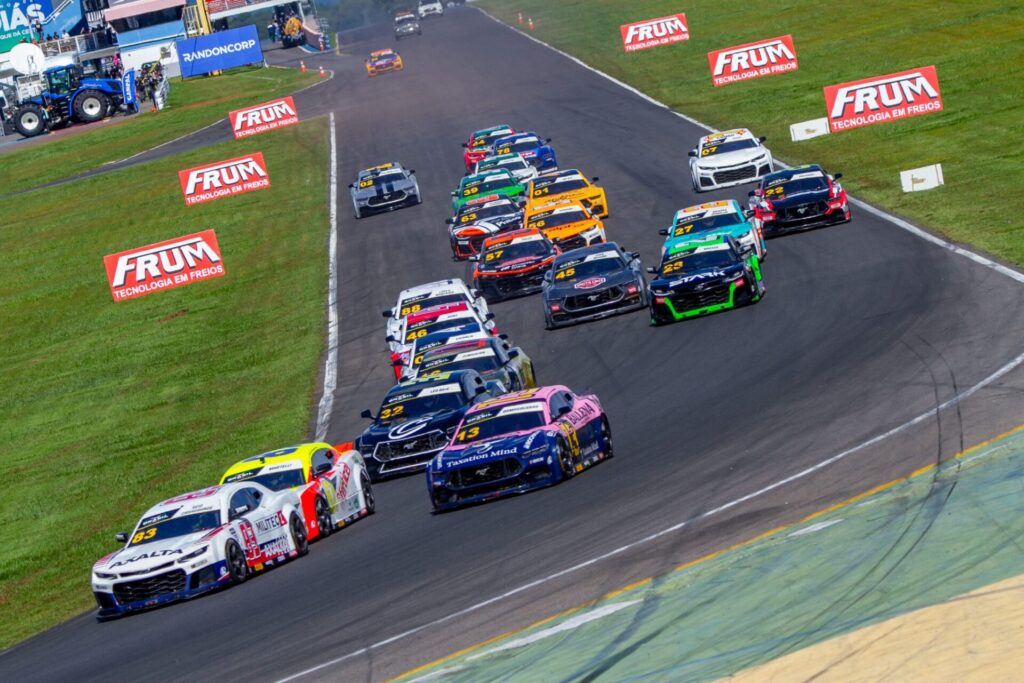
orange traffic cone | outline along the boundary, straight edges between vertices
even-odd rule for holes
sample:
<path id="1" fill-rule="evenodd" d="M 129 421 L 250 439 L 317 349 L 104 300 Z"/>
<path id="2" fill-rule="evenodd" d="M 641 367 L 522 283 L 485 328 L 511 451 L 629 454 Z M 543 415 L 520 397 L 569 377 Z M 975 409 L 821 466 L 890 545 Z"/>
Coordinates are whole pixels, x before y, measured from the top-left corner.
<path id="1" fill-rule="evenodd" d="M 319 68 L 319 77 L 321 78 L 325 78 L 326 74 L 325 73 L 324 67 L 321 65 Z"/>
<path id="2" fill-rule="evenodd" d="M 534 29 L 534 22 L 531 16 L 528 19 L 528 26 L 529 30 L 533 31 Z"/>
<path id="3" fill-rule="evenodd" d="M 518 15 L 518 23 L 519 25 L 523 25 L 524 21 L 523 20 L 523 16 L 521 12 L 519 12 Z"/>
<path id="4" fill-rule="evenodd" d="M 305 64 L 304 65 L 304 60 L 300 60 L 300 71 L 301 73 L 305 73 L 307 72 L 307 68 Z"/>

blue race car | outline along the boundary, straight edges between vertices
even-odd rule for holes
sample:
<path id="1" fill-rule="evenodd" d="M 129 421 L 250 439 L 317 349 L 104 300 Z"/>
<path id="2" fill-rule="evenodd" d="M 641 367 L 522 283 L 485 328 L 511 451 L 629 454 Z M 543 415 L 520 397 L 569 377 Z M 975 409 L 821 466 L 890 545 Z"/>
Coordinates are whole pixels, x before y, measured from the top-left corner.
<path id="1" fill-rule="evenodd" d="M 542 139 L 536 132 L 523 132 L 500 138 L 495 142 L 492 154 L 497 155 L 519 153 L 529 163 L 541 173 L 558 170 L 558 166 L 554 149 L 549 145 L 551 138 Z"/>
<path id="2" fill-rule="evenodd" d="M 743 210 L 736 200 L 721 200 L 688 207 L 677 211 L 671 227 L 659 230 L 659 234 L 667 236 L 662 251 L 662 255 L 678 244 L 694 239 L 718 235 L 727 235 L 733 237 L 741 251 L 753 250 L 761 261 L 765 259 L 766 250 L 765 241 L 759 228 L 749 219 L 753 212 Z"/>

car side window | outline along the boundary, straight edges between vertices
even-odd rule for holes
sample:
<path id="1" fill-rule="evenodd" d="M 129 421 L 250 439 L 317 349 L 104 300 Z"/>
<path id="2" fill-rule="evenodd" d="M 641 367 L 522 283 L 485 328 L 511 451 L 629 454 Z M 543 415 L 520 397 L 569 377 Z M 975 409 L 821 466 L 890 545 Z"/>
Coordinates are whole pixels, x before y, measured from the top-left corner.
<path id="1" fill-rule="evenodd" d="M 313 474 L 322 466 L 327 465 L 329 469 L 332 464 L 331 452 L 326 449 L 320 449 L 313 453 L 311 460 Z"/>
<path id="2" fill-rule="evenodd" d="M 553 395 L 549 400 L 549 408 L 552 418 L 558 417 L 564 409 L 572 405 L 565 400 L 566 393 L 561 392 Z"/>
<path id="3" fill-rule="evenodd" d="M 247 498 L 248 498 L 253 509 L 257 508 L 261 505 L 263 497 L 262 492 L 257 489 L 253 488 L 246 488 Z"/>
<path id="4" fill-rule="evenodd" d="M 247 513 L 253 509 L 251 494 L 248 493 L 248 489 L 243 488 L 235 492 L 231 497 L 229 503 L 229 517 L 235 520 L 246 512 L 237 512 L 240 508 L 244 508 Z"/>

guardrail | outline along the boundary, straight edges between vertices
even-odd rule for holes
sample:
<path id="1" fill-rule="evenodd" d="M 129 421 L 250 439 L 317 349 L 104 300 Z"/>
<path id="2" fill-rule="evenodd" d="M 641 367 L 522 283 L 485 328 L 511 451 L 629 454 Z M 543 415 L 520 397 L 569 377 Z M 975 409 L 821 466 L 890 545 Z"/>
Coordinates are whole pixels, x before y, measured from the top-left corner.
<path id="1" fill-rule="evenodd" d="M 93 32 L 39 43 L 37 44 L 48 58 L 62 54 L 86 53 L 116 45 L 116 41 L 109 40 L 105 31 L 97 31 Z"/>

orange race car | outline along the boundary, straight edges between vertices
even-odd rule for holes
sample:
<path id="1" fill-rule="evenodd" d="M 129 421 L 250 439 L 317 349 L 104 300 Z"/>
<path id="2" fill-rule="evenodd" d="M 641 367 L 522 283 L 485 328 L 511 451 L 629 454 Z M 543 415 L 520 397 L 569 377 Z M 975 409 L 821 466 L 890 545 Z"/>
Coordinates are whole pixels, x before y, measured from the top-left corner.
<path id="1" fill-rule="evenodd" d="M 524 215 L 524 224 L 526 228 L 539 229 L 564 252 L 573 249 L 606 242 L 606 235 L 602 221 L 578 200 L 572 199 L 559 199 L 554 201 L 529 206 Z"/>
<path id="2" fill-rule="evenodd" d="M 539 292 L 546 272 L 561 251 L 538 229 L 522 229 L 493 236 L 484 241 L 481 253 L 470 258 L 478 263 L 474 272 L 474 287 L 480 291 L 488 302 Z"/>
<path id="3" fill-rule="evenodd" d="M 567 169 L 541 175 L 529 182 L 526 194 L 528 201 L 527 209 L 558 199 L 569 199 L 578 200 L 593 213 L 602 218 L 608 217 L 609 211 L 604 189 L 593 184 L 599 180 L 596 176 L 589 180 L 577 169 Z"/>
<path id="4" fill-rule="evenodd" d="M 389 48 L 372 52 L 369 57 L 365 60 L 365 64 L 368 76 L 372 77 L 380 73 L 403 70 L 404 66 L 401 56 L 395 51 Z"/>

